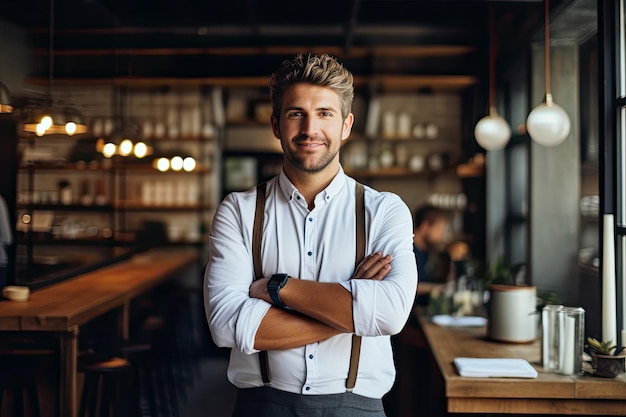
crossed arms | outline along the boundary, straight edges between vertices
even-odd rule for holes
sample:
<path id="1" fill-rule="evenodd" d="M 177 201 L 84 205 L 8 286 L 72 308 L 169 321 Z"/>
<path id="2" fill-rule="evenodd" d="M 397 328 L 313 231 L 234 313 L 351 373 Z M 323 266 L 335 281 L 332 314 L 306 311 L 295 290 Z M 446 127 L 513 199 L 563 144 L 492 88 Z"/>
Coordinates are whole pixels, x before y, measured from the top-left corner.
<path id="1" fill-rule="evenodd" d="M 355 270 L 353 259 L 345 258 L 341 250 L 329 254 L 316 271 L 308 270 L 309 278 L 292 276 L 280 292 L 280 298 L 292 309 L 286 311 L 272 306 L 266 289 L 267 277 L 251 283 L 252 262 L 246 254 L 250 253 L 252 222 L 249 212 L 253 212 L 254 194 L 234 196 L 239 200 L 226 198 L 214 217 L 210 239 L 210 257 L 205 274 L 205 307 L 213 339 L 218 346 L 234 348 L 245 354 L 251 354 L 263 350 L 289 349 L 324 340 L 341 333 L 352 333 L 363 336 L 385 336 L 395 334 L 401 330 L 413 304 L 417 281 L 417 272 L 412 246 L 412 222 L 409 209 L 398 199 L 382 199 L 370 202 L 371 210 L 382 214 L 369 226 L 369 254 Z M 266 271 L 287 272 L 300 270 L 300 246 L 283 244 L 279 252 L 264 259 Z M 344 248 L 354 243 L 353 233 L 330 233 L 326 236 L 336 248 Z M 268 227 L 265 238 L 273 245 L 278 240 L 275 227 Z M 321 274 L 319 279 L 310 279 L 311 274 Z"/>
<path id="2" fill-rule="evenodd" d="M 257 331 L 254 345 L 255 349 L 263 350 L 290 349 L 326 339 L 337 334 L 354 332 L 354 326 L 352 312 L 352 294 L 338 283 L 308 281 L 290 278 L 280 292 L 281 300 L 294 311 L 283 310 L 272 306 L 264 317 Z M 358 266 L 352 279 L 358 279 L 383 280 L 391 269 L 391 255 L 384 256 L 379 251 L 365 257 Z M 272 303 L 266 287 L 268 278 L 263 278 L 253 282 L 250 288 L 250 297 L 260 299 Z"/>

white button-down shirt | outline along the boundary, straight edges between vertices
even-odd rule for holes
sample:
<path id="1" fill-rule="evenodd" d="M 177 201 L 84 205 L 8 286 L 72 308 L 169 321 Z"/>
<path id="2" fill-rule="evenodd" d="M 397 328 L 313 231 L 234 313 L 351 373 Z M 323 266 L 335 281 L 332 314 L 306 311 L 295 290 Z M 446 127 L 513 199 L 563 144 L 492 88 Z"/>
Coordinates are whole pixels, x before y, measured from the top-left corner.
<path id="1" fill-rule="evenodd" d="M 395 371 L 389 336 L 398 333 L 406 322 L 414 301 L 417 283 L 417 271 L 413 251 L 413 228 L 410 210 L 397 195 L 365 188 L 366 226 L 366 255 L 378 251 L 393 255 L 391 272 L 382 280 L 350 279 L 355 269 L 355 181 L 341 170 L 329 186 L 315 197 L 315 208 L 309 211 L 305 200 L 283 172 L 268 182 L 261 253 L 263 276 L 268 277 L 276 273 L 285 273 L 292 277 L 322 282 L 338 282 L 352 293 L 355 334 L 363 336 L 358 374 L 354 393 L 373 398 L 381 398 L 393 385 Z M 254 278 L 252 255 L 252 238 L 256 199 L 256 190 L 228 194 L 217 210 L 211 227 L 209 259 L 205 273 L 205 305 L 212 337 L 218 346 L 232 348 L 228 372 L 228 379 L 239 388 L 263 386 L 257 354 L 254 344 L 256 332 L 271 304 L 249 297 L 249 288 Z M 344 392 L 351 352 L 351 334 L 341 334 L 323 341 L 292 349 L 268 351 L 272 387 L 290 392 L 315 395 Z"/>

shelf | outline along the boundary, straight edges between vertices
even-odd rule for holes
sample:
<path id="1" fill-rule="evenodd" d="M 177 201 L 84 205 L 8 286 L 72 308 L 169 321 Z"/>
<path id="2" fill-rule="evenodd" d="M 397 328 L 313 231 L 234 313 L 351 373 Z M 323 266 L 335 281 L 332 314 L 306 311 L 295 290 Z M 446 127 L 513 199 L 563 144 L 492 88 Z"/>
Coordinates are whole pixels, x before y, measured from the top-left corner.
<path id="1" fill-rule="evenodd" d="M 17 244 L 31 244 L 44 246 L 48 245 L 55 246 L 91 246 L 95 247 L 132 246 L 140 246 L 145 244 L 146 242 L 136 238 L 137 233 L 124 232 L 120 232 L 118 237 L 105 239 L 101 237 L 89 238 L 78 238 L 74 239 L 66 238 L 57 238 L 53 237 L 48 233 L 37 233 L 29 236 L 21 232 L 17 237 Z M 195 239 L 188 239 L 182 238 L 178 240 L 169 240 L 149 243 L 153 244 L 166 245 L 170 246 L 195 245 L 205 243 L 208 239 L 208 235 L 203 235 Z"/>
<path id="2" fill-rule="evenodd" d="M 18 203 L 16 208 L 32 211 L 40 210 L 41 211 L 75 211 L 98 212 L 109 212 L 113 210 L 113 206 L 111 204 L 103 205 L 91 205 L 89 206 L 85 205 L 73 204 L 69 205 L 59 204 L 30 204 Z"/>
<path id="3" fill-rule="evenodd" d="M 135 164 L 125 164 L 122 166 L 118 167 L 117 171 L 129 174 L 147 174 L 145 173 L 160 175 L 166 174 L 183 175 L 203 174 L 211 172 L 211 168 L 207 166 L 198 166 L 192 171 L 187 171 L 181 170 L 177 171 L 171 170 L 164 171 L 160 171 L 155 168 L 150 164 L 137 163 Z"/>
<path id="4" fill-rule="evenodd" d="M 600 269 L 597 267 L 581 264 L 579 262 L 578 267 L 580 271 L 580 272 L 585 274 L 589 276 L 594 276 L 599 278 L 600 276 Z"/>
<path id="5" fill-rule="evenodd" d="M 405 143 L 408 144 L 417 144 L 421 143 L 428 144 L 434 144 L 449 143 L 452 145 L 457 145 L 454 141 L 450 139 L 444 139 L 440 137 L 432 138 L 417 138 L 412 136 L 406 137 L 385 137 L 381 135 L 373 136 L 367 136 L 360 134 L 352 134 L 349 139 L 347 143 L 354 141 L 361 141 L 374 142 L 378 144 L 386 144 L 384 143 L 393 144 Z"/>
<path id="6" fill-rule="evenodd" d="M 485 169 L 484 165 L 481 165 L 465 163 L 457 166 L 456 173 L 459 178 L 477 178 L 484 177 L 485 173 Z"/>
<path id="7" fill-rule="evenodd" d="M 266 88 L 269 79 L 265 76 L 244 76 L 240 77 L 197 77 L 193 78 L 167 77 L 133 77 L 132 80 L 127 77 L 81 78 L 63 78 L 55 79 L 55 85 L 63 86 L 70 85 L 74 86 L 115 85 L 122 86 L 130 84 L 135 88 L 159 87 L 166 85 L 177 87 L 188 86 L 213 86 L 230 88 L 253 87 Z M 459 91 L 479 83 L 479 79 L 472 75 L 411 75 L 382 74 L 378 75 L 354 75 L 354 87 L 366 87 L 374 85 L 386 91 L 394 91 L 403 92 L 425 88 L 443 91 Z M 49 79 L 41 77 L 27 77 L 27 83 L 37 85 L 45 85 Z"/>
<path id="8" fill-rule="evenodd" d="M 119 201 L 114 204 L 116 209 L 130 211 L 164 211 L 175 212 L 209 210 L 213 207 L 208 204 L 180 204 L 158 205 L 147 205 L 140 202 L 130 201 Z"/>
<path id="9" fill-rule="evenodd" d="M 111 246 L 115 245 L 115 241 L 111 239 L 100 238 L 77 238 L 73 239 L 67 238 L 60 238 L 36 236 L 27 237 L 22 235 L 18 237 L 17 242 L 23 244 L 31 243 L 39 245 L 53 245 L 72 246 L 76 245 L 85 246 Z"/>
<path id="10" fill-rule="evenodd" d="M 597 214 L 595 215 L 581 215 L 580 217 L 582 222 L 586 224 L 590 224 L 595 225 L 599 224 L 600 219 L 598 215 Z"/>
<path id="11" fill-rule="evenodd" d="M 166 135 L 165 136 L 157 137 L 153 136 L 147 137 L 143 137 L 139 138 L 140 140 L 154 142 L 152 143 L 165 142 L 188 142 L 209 143 L 214 141 L 214 136 L 190 135 L 182 135 L 175 137 L 170 137 Z"/>
<path id="12" fill-rule="evenodd" d="M 100 162 L 96 167 L 94 164 L 86 163 L 62 162 L 36 162 L 31 164 L 18 166 L 20 171 L 41 171 L 45 170 L 58 171 L 75 171 L 96 173 L 109 172 L 112 170 L 111 164 L 106 164 L 109 166 L 103 166 Z"/>
<path id="13" fill-rule="evenodd" d="M 382 168 L 374 170 L 364 169 L 346 169 L 345 172 L 350 176 L 357 178 L 368 178 L 372 179 L 379 178 L 421 178 L 432 179 L 436 177 L 447 176 L 451 176 L 456 177 L 454 170 L 430 171 L 427 170 L 418 172 L 412 171 L 407 168 L 399 167 L 391 167 L 387 168 Z"/>

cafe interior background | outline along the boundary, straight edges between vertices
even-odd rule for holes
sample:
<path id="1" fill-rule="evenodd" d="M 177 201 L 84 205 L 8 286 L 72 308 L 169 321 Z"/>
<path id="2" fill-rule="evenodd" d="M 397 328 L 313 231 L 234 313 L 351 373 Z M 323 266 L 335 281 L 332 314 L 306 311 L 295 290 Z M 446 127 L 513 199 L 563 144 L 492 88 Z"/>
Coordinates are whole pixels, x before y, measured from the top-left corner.
<path id="1" fill-rule="evenodd" d="M 327 52 L 338 57 L 356 75 L 355 126 L 341 153 L 345 172 L 373 187 L 398 193 L 411 209 L 426 201 L 451 212 L 454 238 L 467 242 L 480 275 L 497 263 L 518 270 L 517 283 L 536 286 L 539 293 L 585 309 L 586 334 L 602 338 L 607 275 L 611 280 L 617 343 L 624 343 L 624 306 L 626 189 L 624 185 L 625 147 L 624 2 L 608 0 L 444 1 L 320 1 L 306 4 L 281 1 L 23 0 L 3 2 L 0 8 L 0 109 L 0 193 L 7 203 L 15 240 L 9 247 L 8 284 L 28 286 L 33 292 L 152 246 L 191 246 L 205 256 L 212 212 L 226 192 L 246 188 L 275 174 L 281 163 L 280 149 L 269 128 L 267 78 L 277 64 L 297 53 Z M 532 135 L 531 111 L 546 101 L 547 94 L 565 112 L 549 122 L 561 133 Z M 68 134 L 64 125 L 40 126 L 35 118 L 47 109 L 75 123 Z M 614 226 L 603 232 L 606 214 L 613 215 Z"/>

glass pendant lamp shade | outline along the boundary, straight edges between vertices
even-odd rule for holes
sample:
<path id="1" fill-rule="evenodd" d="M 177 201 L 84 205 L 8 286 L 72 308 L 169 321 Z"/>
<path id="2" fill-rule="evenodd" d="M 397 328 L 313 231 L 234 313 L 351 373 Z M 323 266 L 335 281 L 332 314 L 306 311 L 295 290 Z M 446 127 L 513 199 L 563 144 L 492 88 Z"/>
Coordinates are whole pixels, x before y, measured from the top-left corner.
<path id="1" fill-rule="evenodd" d="M 490 6 L 489 67 L 489 114 L 478 121 L 474 129 L 474 135 L 477 142 L 482 148 L 488 151 L 495 151 L 505 148 L 511 136 L 511 130 L 508 124 L 504 118 L 498 115 L 495 105 L 495 63 L 496 57 L 495 38 L 495 26 L 494 9 Z"/>
<path id="2" fill-rule="evenodd" d="M 511 136 L 511 131 L 509 126 L 505 119 L 498 115 L 495 108 L 491 106 L 489 115 L 482 118 L 475 126 L 474 133 L 477 143 L 483 148 L 488 151 L 494 151 L 502 149 L 506 146 Z"/>
<path id="3" fill-rule="evenodd" d="M 535 107 L 530 113 L 527 119 L 526 126 L 528 132 L 531 138 L 537 143 L 544 146 L 551 147 L 556 146 L 563 142 L 569 134 L 571 126 L 569 117 L 562 107 L 553 102 L 551 94 L 546 94 L 546 101 Z"/>
<path id="4" fill-rule="evenodd" d="M 537 106 L 529 113 L 526 123 L 526 129 L 532 140 L 541 145 L 548 147 L 553 147 L 562 143 L 566 138 L 570 131 L 571 125 L 569 117 L 562 107 L 554 103 L 550 87 L 550 33 L 549 0 L 544 0 L 544 19 L 545 43 L 544 48 L 545 84 L 546 90 L 545 101 Z"/>
<path id="5" fill-rule="evenodd" d="M 0 113 L 12 113 L 13 109 L 10 92 L 6 85 L 0 82 Z"/>

